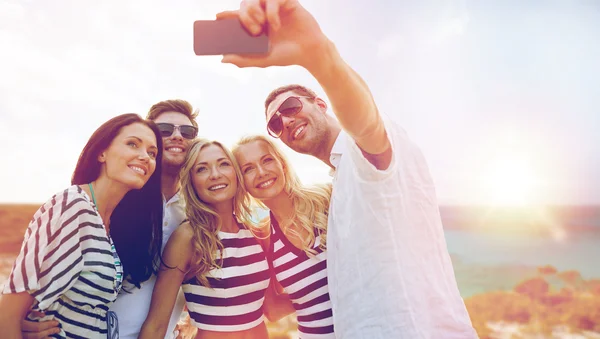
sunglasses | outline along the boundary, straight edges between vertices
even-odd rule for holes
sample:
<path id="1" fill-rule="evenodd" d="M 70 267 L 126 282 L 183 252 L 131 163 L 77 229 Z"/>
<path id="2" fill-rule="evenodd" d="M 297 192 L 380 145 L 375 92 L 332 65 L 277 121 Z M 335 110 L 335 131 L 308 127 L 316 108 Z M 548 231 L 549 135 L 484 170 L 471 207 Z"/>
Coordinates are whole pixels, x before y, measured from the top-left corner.
<path id="1" fill-rule="evenodd" d="M 268 121 L 267 126 L 268 133 L 275 138 L 279 138 L 283 132 L 284 127 L 283 124 L 282 116 L 289 117 L 295 116 L 297 114 L 303 109 L 303 105 L 300 98 L 304 98 L 313 99 L 313 98 L 304 96 L 300 97 L 291 96 L 284 101 L 282 103 Z"/>
<path id="2" fill-rule="evenodd" d="M 162 137 L 168 137 L 172 135 L 176 129 L 180 132 L 181 136 L 186 139 L 193 139 L 197 136 L 198 130 L 196 127 L 189 125 L 176 125 L 169 123 L 156 123 L 157 126 L 160 132 Z"/>

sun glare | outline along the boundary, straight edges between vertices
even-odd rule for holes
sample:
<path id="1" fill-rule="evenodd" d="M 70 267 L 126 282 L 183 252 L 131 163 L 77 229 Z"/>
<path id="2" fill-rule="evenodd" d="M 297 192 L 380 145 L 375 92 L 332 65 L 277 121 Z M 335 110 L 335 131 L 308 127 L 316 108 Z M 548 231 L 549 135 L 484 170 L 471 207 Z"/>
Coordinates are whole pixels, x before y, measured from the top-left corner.
<path id="1" fill-rule="evenodd" d="M 484 189 L 489 203 L 493 205 L 527 206 L 535 202 L 535 192 L 537 184 L 537 177 L 533 170 L 531 165 L 527 160 L 520 157 L 500 157 L 488 165 L 488 169 L 484 175 Z"/>

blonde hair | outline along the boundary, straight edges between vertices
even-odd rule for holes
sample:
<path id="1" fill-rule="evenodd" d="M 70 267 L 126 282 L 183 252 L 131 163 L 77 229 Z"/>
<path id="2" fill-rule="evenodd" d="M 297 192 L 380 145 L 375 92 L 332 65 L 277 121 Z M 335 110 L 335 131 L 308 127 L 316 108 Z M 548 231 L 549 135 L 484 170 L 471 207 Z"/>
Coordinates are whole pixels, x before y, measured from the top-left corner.
<path id="1" fill-rule="evenodd" d="M 283 232 L 289 235 L 293 235 L 302 240 L 302 249 L 309 255 L 315 255 L 316 251 L 313 249 L 317 236 L 320 241 L 319 248 L 326 251 L 326 240 L 328 217 L 328 211 L 332 188 L 331 184 L 312 185 L 310 186 L 303 185 L 295 172 L 290 165 L 285 155 L 277 145 L 268 138 L 262 135 L 245 136 L 238 141 L 236 145 L 231 150 L 235 154 L 240 151 L 240 146 L 244 145 L 257 141 L 261 141 L 266 143 L 270 153 L 273 156 L 282 164 L 285 178 L 284 191 L 292 201 L 294 209 L 290 226 L 306 231 L 308 236 L 304 237 L 292 227 L 287 227 Z M 259 199 L 252 198 L 256 204 L 264 208 L 268 208 Z"/>
<path id="2" fill-rule="evenodd" d="M 219 142 L 202 139 L 196 139 L 190 147 L 181 171 L 181 190 L 185 207 L 186 217 L 193 231 L 194 262 L 192 264 L 192 269 L 199 283 L 205 286 L 210 287 L 206 275 L 210 270 L 221 268 L 223 260 L 223 253 L 224 247 L 218 236 L 222 226 L 221 218 L 214 208 L 199 198 L 192 181 L 192 171 L 199 153 L 203 149 L 211 145 L 215 145 L 221 148 L 232 163 L 238 184 L 233 201 L 233 209 L 236 220 L 245 227 L 252 225 L 250 205 L 251 199 L 245 188 L 241 171 L 239 166 L 231 151 Z"/>

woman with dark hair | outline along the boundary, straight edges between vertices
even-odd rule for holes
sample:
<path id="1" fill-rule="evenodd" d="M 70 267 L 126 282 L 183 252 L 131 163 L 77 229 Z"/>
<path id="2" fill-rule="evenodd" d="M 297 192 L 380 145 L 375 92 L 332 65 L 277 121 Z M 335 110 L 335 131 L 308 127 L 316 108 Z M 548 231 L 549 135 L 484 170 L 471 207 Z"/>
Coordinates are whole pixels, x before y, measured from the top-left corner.
<path id="1" fill-rule="evenodd" d="M 116 299 L 124 279 L 137 287 L 157 270 L 162 239 L 162 197 L 160 188 L 162 147 L 162 140 L 159 130 L 153 122 L 144 120 L 138 114 L 123 114 L 106 122 L 95 131 L 83 149 L 72 177 L 72 186 L 54 195 L 35 214 L 27 229 L 20 253 L 16 260 L 0 300 L 0 327 L 5 338 L 21 338 L 21 321 L 29 310 L 38 311 L 29 313 L 28 320 L 39 321 L 56 320 L 60 325 L 59 338 L 112 338 L 111 328 L 115 328 L 114 319 L 108 315 L 109 305 Z"/>

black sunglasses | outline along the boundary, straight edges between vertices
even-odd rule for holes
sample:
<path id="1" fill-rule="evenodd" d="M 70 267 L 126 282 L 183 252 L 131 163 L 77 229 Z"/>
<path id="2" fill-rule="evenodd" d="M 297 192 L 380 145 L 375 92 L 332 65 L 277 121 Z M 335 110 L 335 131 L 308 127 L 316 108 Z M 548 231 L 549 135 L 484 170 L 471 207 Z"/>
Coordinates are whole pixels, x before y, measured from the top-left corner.
<path id="1" fill-rule="evenodd" d="M 300 98 L 304 98 L 313 99 L 313 98 L 304 96 L 302 97 L 290 96 L 284 101 L 282 103 L 268 121 L 267 126 L 268 133 L 275 138 L 279 138 L 283 132 L 284 127 L 283 124 L 282 116 L 289 117 L 294 116 L 300 112 L 304 108 Z"/>
<path id="2" fill-rule="evenodd" d="M 178 129 L 182 137 L 188 139 L 193 139 L 197 136 L 198 130 L 196 127 L 189 125 L 176 125 L 169 123 L 156 123 L 157 126 L 160 132 L 162 137 L 168 137 L 172 135 L 176 129 Z"/>

